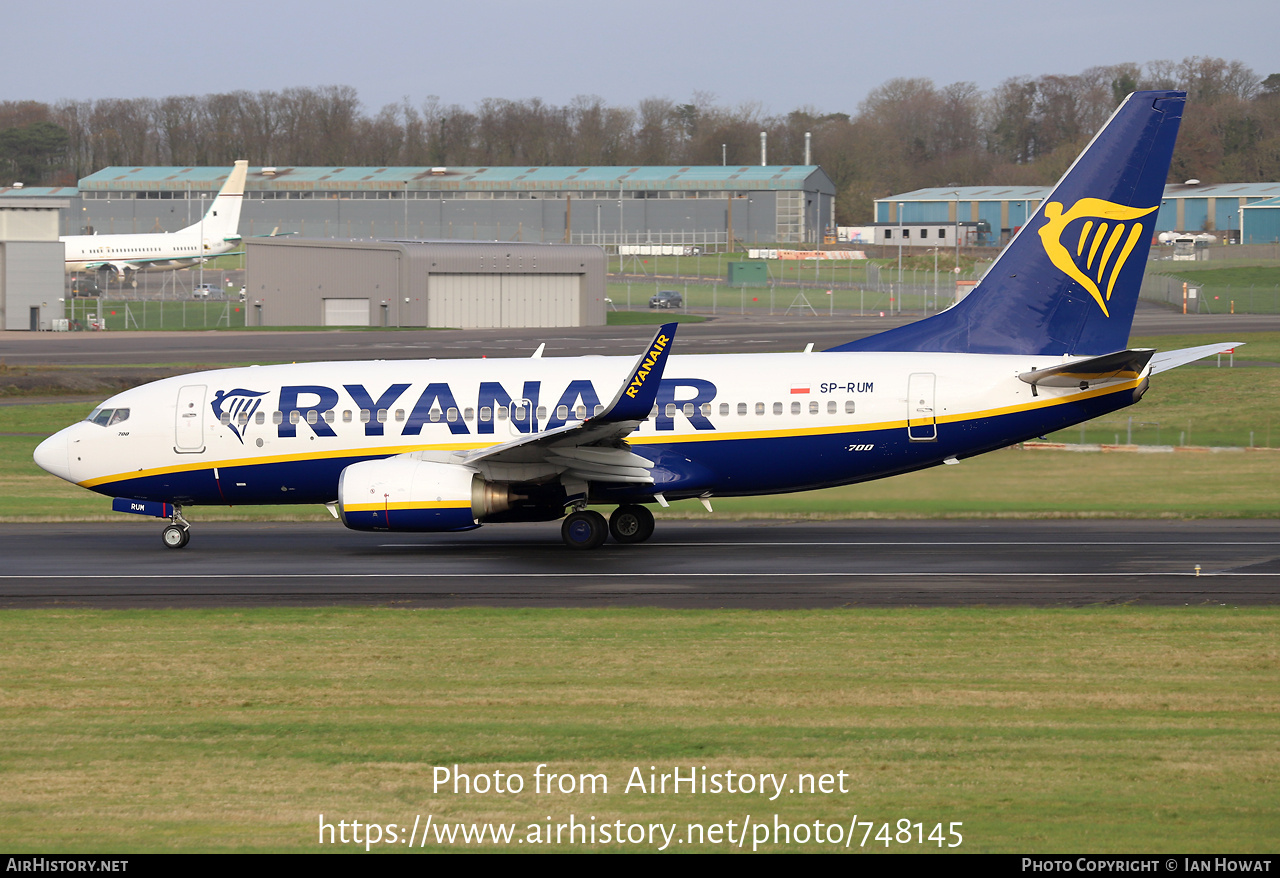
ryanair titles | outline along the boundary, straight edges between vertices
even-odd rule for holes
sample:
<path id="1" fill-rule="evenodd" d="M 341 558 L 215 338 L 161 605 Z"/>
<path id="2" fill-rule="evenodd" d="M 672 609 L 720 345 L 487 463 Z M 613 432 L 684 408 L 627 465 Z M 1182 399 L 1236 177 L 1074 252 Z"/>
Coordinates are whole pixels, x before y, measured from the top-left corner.
<path id="1" fill-rule="evenodd" d="M 647 354 L 631 380 L 625 392 L 628 397 L 635 398 L 637 394 L 643 387 L 645 380 L 661 356 L 669 341 L 667 335 L 658 335 L 655 339 L 651 349 Z"/>
<path id="2" fill-rule="evenodd" d="M 414 396 L 409 382 L 371 389 L 363 384 L 344 384 L 341 389 L 320 385 L 287 385 L 280 388 L 277 410 L 272 416 L 279 439 L 297 437 L 299 428 L 312 431 L 317 437 L 335 437 L 333 411 L 349 408 L 359 409 L 365 436 L 383 436 L 388 424 L 399 424 L 401 436 L 420 436 L 425 425 L 446 426 L 453 435 L 471 434 L 495 434 L 495 428 L 527 434 L 552 429 L 593 416 L 601 406 L 601 397 L 590 379 L 576 379 L 559 391 L 546 389 L 541 381 L 525 381 L 515 393 L 500 382 L 483 380 L 471 394 L 458 394 L 448 382 L 430 382 Z M 698 431 L 715 430 L 701 408 L 715 398 L 718 388 L 706 379 L 662 377 L 656 395 L 653 422 L 657 431 L 675 431 L 676 412 Z M 633 379 L 642 385 L 650 370 L 642 366 Z M 659 353 L 666 342 L 661 336 L 653 349 Z M 507 412 L 506 422 L 498 420 L 499 408 Z M 343 402 L 344 391 L 349 402 Z"/>

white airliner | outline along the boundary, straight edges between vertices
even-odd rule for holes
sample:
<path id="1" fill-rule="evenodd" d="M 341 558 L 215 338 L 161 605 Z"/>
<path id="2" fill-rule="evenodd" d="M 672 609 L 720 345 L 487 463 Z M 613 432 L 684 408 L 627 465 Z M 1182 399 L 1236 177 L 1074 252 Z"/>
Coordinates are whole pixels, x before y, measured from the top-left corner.
<path id="1" fill-rule="evenodd" d="M 563 520 L 562 539 L 574 548 L 642 542 L 654 531 L 648 504 L 729 496 L 789 492 L 855 483 L 962 460 L 1133 405 L 1147 391 L 1150 376 L 1224 349 L 1225 343 L 1163 353 L 1125 348 L 1185 96 L 1179 92 L 1145 92 L 1128 97 L 967 299 L 941 314 L 821 353 L 672 356 L 676 324 L 663 325 L 637 358 L 603 357 L 307 363 L 209 371 L 167 379 L 120 393 L 38 446 L 34 460 L 52 474 L 114 499 L 114 509 L 170 519 L 163 544 L 177 549 L 188 543 L 187 505 L 324 504 L 351 529 L 379 531 L 462 531 L 490 522 Z M 615 506 L 608 521 L 590 506 Z"/>
<path id="2" fill-rule="evenodd" d="M 210 257 L 233 251 L 242 242 L 238 230 L 248 161 L 235 161 L 231 173 L 200 222 L 173 233 L 159 233 L 62 236 L 60 240 L 64 243 L 66 273 L 85 271 L 108 271 L 125 278 L 137 271 L 166 270 L 190 267 Z"/>

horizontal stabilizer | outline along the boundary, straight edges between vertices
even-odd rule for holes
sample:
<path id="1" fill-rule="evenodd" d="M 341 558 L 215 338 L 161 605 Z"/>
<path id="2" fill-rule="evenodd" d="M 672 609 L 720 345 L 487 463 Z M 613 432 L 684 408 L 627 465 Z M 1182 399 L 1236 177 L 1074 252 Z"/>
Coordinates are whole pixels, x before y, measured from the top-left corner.
<path id="1" fill-rule="evenodd" d="M 1057 365 L 1020 374 L 1018 378 L 1028 384 L 1052 387 L 1076 387 L 1108 382 L 1137 379 L 1155 353 L 1154 349 L 1133 349 L 1062 363 Z"/>
<path id="2" fill-rule="evenodd" d="M 1157 374 L 1200 359 L 1222 353 L 1229 353 L 1233 349 L 1244 344 L 1237 342 L 1226 342 L 1170 351 L 1159 352 L 1151 359 L 1151 374 Z"/>

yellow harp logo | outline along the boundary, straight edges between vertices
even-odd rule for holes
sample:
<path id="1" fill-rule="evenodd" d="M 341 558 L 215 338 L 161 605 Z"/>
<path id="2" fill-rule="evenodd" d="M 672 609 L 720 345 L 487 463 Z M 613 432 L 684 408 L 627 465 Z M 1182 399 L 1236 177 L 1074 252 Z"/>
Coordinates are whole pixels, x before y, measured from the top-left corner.
<path id="1" fill-rule="evenodd" d="M 1156 210 L 1155 206 L 1145 209 L 1128 207 L 1093 197 L 1079 200 L 1065 213 L 1060 202 L 1049 202 L 1043 211 L 1047 222 L 1038 230 L 1046 252 L 1053 264 L 1083 287 L 1091 294 L 1106 316 L 1110 317 L 1107 305 L 1118 276 L 1130 254 L 1144 234 L 1143 224 L 1134 221 Z M 1074 242 L 1074 255 L 1063 242 L 1064 233 L 1078 220 L 1083 220 L 1079 227 L 1078 240 L 1074 228 L 1068 237 L 1068 243 Z"/>

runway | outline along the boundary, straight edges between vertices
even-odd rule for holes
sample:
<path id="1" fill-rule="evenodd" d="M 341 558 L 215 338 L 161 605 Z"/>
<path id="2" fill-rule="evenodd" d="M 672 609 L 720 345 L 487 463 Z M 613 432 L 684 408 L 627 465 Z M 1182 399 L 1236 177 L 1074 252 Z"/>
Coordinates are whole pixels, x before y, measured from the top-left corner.
<path id="1" fill-rule="evenodd" d="M 200 524 L 197 517 L 190 547 L 175 552 L 160 546 L 160 521 L 7 525 L 0 535 L 0 607 L 86 607 L 121 608 L 379 605 L 405 608 L 475 606 L 568 607 L 770 608 L 1157 605 L 1259 606 L 1280 604 L 1280 521 L 965 521 L 717 522 L 661 521 L 653 539 L 638 547 L 608 543 L 595 553 L 570 551 L 559 542 L 558 523 L 492 526 L 464 534 L 363 534 L 329 523 Z"/>

